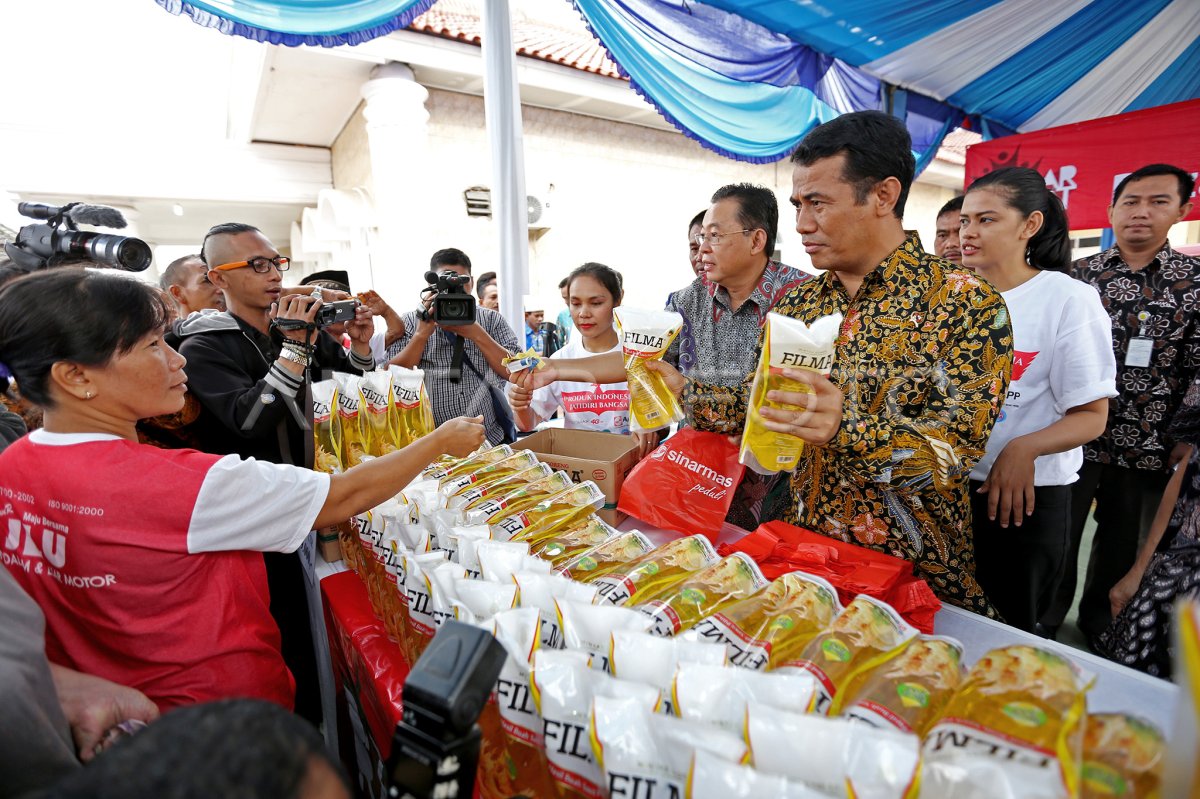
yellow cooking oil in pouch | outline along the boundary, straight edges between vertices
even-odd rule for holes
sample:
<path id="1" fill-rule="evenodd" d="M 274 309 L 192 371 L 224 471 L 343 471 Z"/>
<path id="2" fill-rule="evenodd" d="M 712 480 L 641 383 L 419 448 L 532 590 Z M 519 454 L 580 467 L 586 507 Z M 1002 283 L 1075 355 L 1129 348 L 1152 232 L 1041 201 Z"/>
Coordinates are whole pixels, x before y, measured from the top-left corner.
<path id="1" fill-rule="evenodd" d="M 1087 715 L 1083 748 L 1082 787 L 1082 799 L 1101 799 L 1105 797 L 1145 797 L 1156 799 L 1162 795 L 1161 781 L 1165 758 L 1166 742 L 1162 732 L 1151 723 L 1136 716 L 1103 713 Z"/>
<path id="2" fill-rule="evenodd" d="M 630 429 L 635 432 L 650 432 L 665 428 L 685 417 L 677 399 L 659 374 L 649 371 L 646 367 L 647 360 L 661 360 L 682 327 L 683 319 L 679 313 L 666 311 L 651 311 L 620 307 L 613 310 L 621 344 L 630 395 Z"/>
<path id="3" fill-rule="evenodd" d="M 721 608 L 756 594 L 767 586 L 768 582 L 752 559 L 744 553 L 738 552 L 723 558 L 718 562 L 654 594 L 639 594 L 639 600 L 635 608 L 654 620 L 649 632 L 664 637 L 672 637 L 682 630 L 692 627 L 696 622 Z"/>
<path id="4" fill-rule="evenodd" d="M 343 468 L 348 469 L 360 464 L 368 456 L 359 423 L 362 402 L 360 388 L 361 376 L 334 371 L 333 378 L 337 386 L 337 402 L 338 428 L 340 432 L 340 445 L 339 454 Z"/>
<path id="5" fill-rule="evenodd" d="M 536 456 L 528 450 L 517 452 L 510 456 L 494 463 L 486 464 L 475 470 L 455 476 L 447 476 L 438 481 L 438 491 L 448 499 L 465 491 L 474 486 L 486 486 L 533 468 L 539 463 Z"/>
<path id="6" fill-rule="evenodd" d="M 528 539 L 530 544 L 530 554 L 548 561 L 554 567 L 619 535 L 618 531 L 593 514 L 589 514 L 583 521 L 569 526 L 561 530 L 547 533 Z"/>
<path id="7" fill-rule="evenodd" d="M 652 550 L 655 546 L 644 534 L 637 530 L 631 530 L 622 533 L 591 549 L 567 559 L 556 566 L 558 573 L 576 580 L 594 579 L 624 564 L 634 561 Z"/>
<path id="8" fill-rule="evenodd" d="M 719 557 L 708 539 L 700 534 L 674 540 L 655 549 L 634 561 L 619 566 L 599 576 L 588 576 L 577 579 L 597 585 L 599 589 L 597 603 L 604 602 L 619 605 L 628 603 L 637 604 L 639 596 L 649 596 L 717 562 Z"/>
<path id="9" fill-rule="evenodd" d="M 605 503 L 605 495 L 593 481 L 584 481 L 540 502 L 531 508 L 508 515 L 492 523 L 493 537 L 499 540 L 519 540 L 531 542 L 539 537 L 565 529 L 584 520 L 594 512 L 602 509 Z"/>
<path id="10" fill-rule="evenodd" d="M 571 488 L 574 484 L 566 473 L 560 470 L 535 481 L 516 488 L 506 494 L 493 496 L 485 499 L 479 504 L 463 513 L 466 524 L 490 524 L 530 508 Z M 503 534 L 500 540 L 507 540 L 508 536 Z"/>
<path id="11" fill-rule="evenodd" d="M 842 314 L 835 314 L 819 318 L 809 325 L 799 320 L 769 312 L 764 328 L 763 343 L 750 394 L 739 457 L 740 462 L 759 473 L 769 474 L 796 469 L 804 442 L 798 437 L 772 431 L 766 428 L 758 411 L 763 408 L 794 410 L 793 406 L 788 406 L 766 399 L 769 391 L 812 393 L 810 386 L 784 376 L 783 369 L 804 369 L 828 376 L 832 368 L 836 341 L 842 323 Z"/>
<path id="12" fill-rule="evenodd" d="M 877 727 L 891 727 L 923 737 L 964 679 L 963 644 L 955 639 L 941 636 L 921 635 L 911 641 L 899 657 L 873 672 L 854 696 L 847 696 L 842 715 Z"/>
<path id="13" fill-rule="evenodd" d="M 424 371 L 419 369 L 410 369 L 391 364 L 387 369 L 392 378 L 392 410 L 390 423 L 393 429 L 393 435 L 401 448 L 431 432 L 435 427 L 431 408 L 424 384 Z"/>
<path id="14" fill-rule="evenodd" d="M 332 379 L 312 383 L 315 448 L 314 464 L 316 471 L 337 475 L 343 471 L 339 455 L 339 450 L 334 437 L 336 421 L 334 410 L 336 402 L 336 385 Z"/>
<path id="15" fill-rule="evenodd" d="M 918 634 L 891 606 L 866 594 L 860 594 L 836 618 L 830 628 L 814 637 L 798 652 L 791 646 L 781 646 L 777 655 L 779 664 L 774 671 L 807 671 L 817 678 L 819 686 L 811 711 L 824 715 L 839 715 L 845 696 L 851 695 L 871 671 L 898 656 L 910 640 Z"/>
<path id="16" fill-rule="evenodd" d="M 1095 679 L 1066 657 L 1047 648 L 1019 644 L 991 650 L 977 661 L 926 736 L 921 796 L 952 797 L 973 795 L 1078 797 L 1080 793 L 1087 692 Z"/>
<path id="17" fill-rule="evenodd" d="M 368 371 L 360 379 L 360 392 L 362 401 L 359 414 L 359 429 L 367 454 L 378 457 L 398 449 L 397 442 L 389 427 L 389 415 L 392 404 L 392 378 L 390 373 L 385 371 Z"/>
<path id="18" fill-rule="evenodd" d="M 502 497 L 526 485 L 544 478 L 553 473 L 553 469 L 544 463 L 539 462 L 531 468 L 483 485 L 475 484 L 447 499 L 447 508 L 452 509 L 471 510 L 486 501 L 489 497 L 498 496 Z"/>
<path id="19" fill-rule="evenodd" d="M 779 663 L 776 655 L 781 651 L 799 651 L 814 637 L 827 628 L 842 609 L 835 588 L 824 579 L 798 571 L 784 574 L 774 580 L 763 591 L 721 609 L 696 623 L 685 635 L 690 638 L 724 644 L 730 665 L 757 670 L 772 668 Z"/>

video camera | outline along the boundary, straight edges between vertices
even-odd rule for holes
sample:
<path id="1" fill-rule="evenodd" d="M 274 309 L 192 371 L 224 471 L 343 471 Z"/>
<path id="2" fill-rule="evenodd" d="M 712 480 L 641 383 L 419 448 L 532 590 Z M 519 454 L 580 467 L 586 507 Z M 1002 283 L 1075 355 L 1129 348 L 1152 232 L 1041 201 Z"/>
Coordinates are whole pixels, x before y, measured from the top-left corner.
<path id="1" fill-rule="evenodd" d="M 470 275 L 460 275 L 448 269 L 440 273 L 431 270 L 424 275 L 428 285 L 422 292 L 422 306 L 418 311 L 418 317 L 423 321 L 431 321 L 444 326 L 463 326 L 475 323 L 477 316 L 476 299 L 463 288 L 471 281 Z M 431 293 L 434 297 L 428 308 L 424 307 L 425 298 Z"/>
<path id="2" fill-rule="evenodd" d="M 5 252 L 17 267 L 27 271 L 46 269 L 74 260 L 89 260 L 101 265 L 126 271 L 143 271 L 150 266 L 152 258 L 150 247 L 141 239 L 78 230 L 78 224 L 123 229 L 127 222 L 119 211 L 108 207 L 73 203 L 59 207 L 35 203 L 18 203 L 18 211 L 24 216 L 38 220 L 46 220 L 47 224 L 26 225 L 18 232 L 16 242 L 5 243 Z"/>

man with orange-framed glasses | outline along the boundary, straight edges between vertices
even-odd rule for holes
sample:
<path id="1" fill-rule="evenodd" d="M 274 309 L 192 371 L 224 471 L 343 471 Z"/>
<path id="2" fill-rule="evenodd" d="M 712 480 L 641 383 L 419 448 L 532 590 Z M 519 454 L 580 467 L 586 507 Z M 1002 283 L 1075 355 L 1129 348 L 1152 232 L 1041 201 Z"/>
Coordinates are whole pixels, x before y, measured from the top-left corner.
<path id="1" fill-rule="evenodd" d="M 285 294 L 282 274 L 291 264 L 256 227 L 239 223 L 227 223 L 210 228 L 201 250 L 210 281 L 225 293 L 228 311 L 190 317 L 177 328 L 182 341 L 179 350 L 187 360 L 188 388 L 204 408 L 195 426 L 195 438 L 205 451 L 310 467 L 313 433 L 303 428 L 302 418 L 311 422 L 312 402 L 305 395 L 305 371 L 318 380 L 322 369 L 361 374 L 375 365 L 368 345 L 374 329 L 370 311 L 363 305 L 346 328 L 353 345 L 348 353 L 331 338 L 306 329 L 275 326 L 272 321 L 286 319 L 312 323 L 322 300 L 309 294 Z M 297 681 L 296 712 L 319 723 L 320 706 L 301 567 L 297 555 L 265 554 L 273 614 L 280 627 L 284 659 Z"/>

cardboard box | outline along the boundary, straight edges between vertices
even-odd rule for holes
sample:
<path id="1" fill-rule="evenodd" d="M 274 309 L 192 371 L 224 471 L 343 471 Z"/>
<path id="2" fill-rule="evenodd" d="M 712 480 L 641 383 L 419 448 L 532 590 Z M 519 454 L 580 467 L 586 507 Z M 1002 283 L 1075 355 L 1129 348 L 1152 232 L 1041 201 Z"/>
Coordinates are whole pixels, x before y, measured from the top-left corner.
<path id="1" fill-rule="evenodd" d="M 605 507 L 597 514 L 607 523 L 616 527 L 627 517 L 617 509 L 622 482 L 637 462 L 636 455 L 637 444 L 631 436 L 582 430 L 571 430 L 560 428 L 547 428 L 519 440 L 511 446 L 515 450 L 529 450 L 551 467 L 565 471 L 575 483 L 592 480 L 605 495 Z"/>

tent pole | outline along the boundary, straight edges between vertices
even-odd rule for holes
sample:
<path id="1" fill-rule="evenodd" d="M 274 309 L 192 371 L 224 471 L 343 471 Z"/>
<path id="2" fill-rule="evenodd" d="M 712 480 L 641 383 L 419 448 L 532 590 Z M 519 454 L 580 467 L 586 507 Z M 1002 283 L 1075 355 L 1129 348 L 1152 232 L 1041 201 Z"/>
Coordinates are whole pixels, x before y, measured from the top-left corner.
<path id="1" fill-rule="evenodd" d="M 492 155 L 492 215 L 499 240 L 498 261 L 495 265 L 499 292 L 500 312 L 517 333 L 518 342 L 524 342 L 523 297 L 529 293 L 527 216 L 521 111 L 509 6 L 508 0 L 484 0 L 482 51 L 484 66 L 484 92 L 486 129 Z"/>

